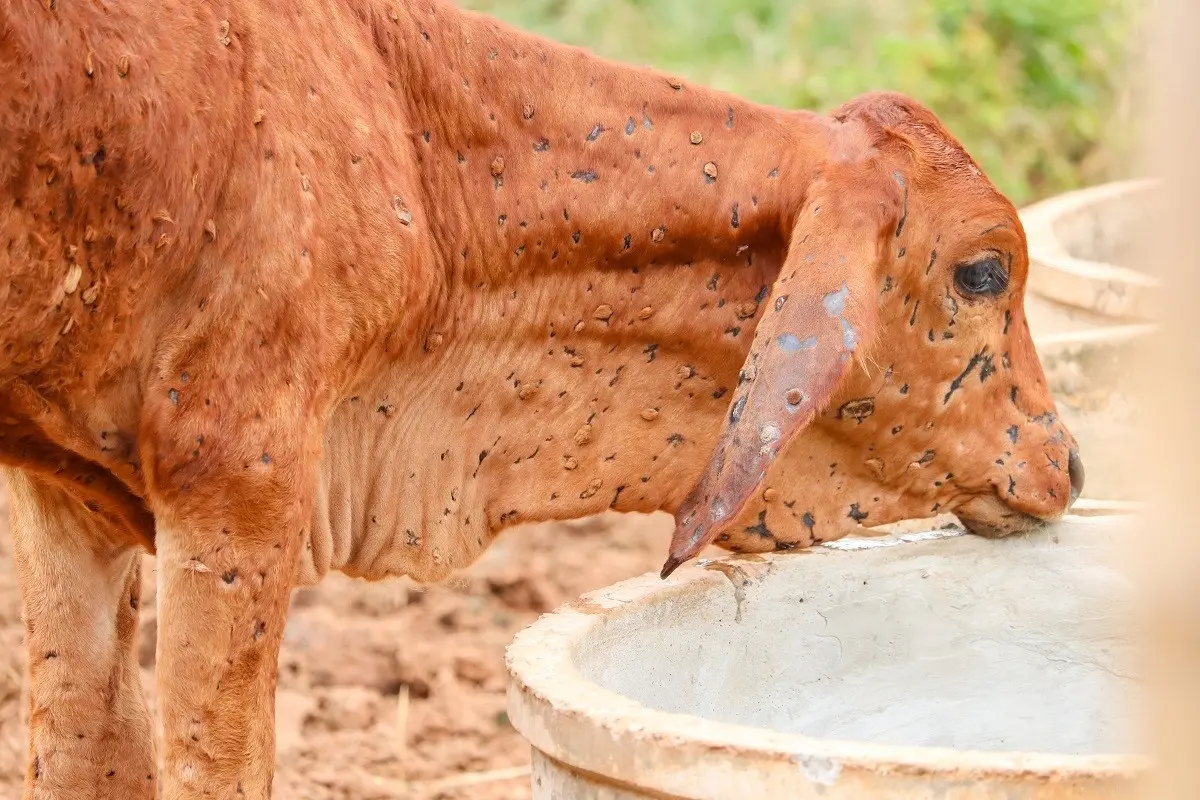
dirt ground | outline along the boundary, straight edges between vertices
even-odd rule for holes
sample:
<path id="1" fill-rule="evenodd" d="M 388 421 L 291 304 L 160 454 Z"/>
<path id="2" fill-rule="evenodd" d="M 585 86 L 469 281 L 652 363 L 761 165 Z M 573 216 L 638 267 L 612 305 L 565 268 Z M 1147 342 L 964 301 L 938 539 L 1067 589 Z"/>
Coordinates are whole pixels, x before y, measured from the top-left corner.
<path id="1" fill-rule="evenodd" d="M 529 748 L 507 720 L 503 652 L 513 635 L 543 613 L 587 591 L 658 568 L 666 554 L 671 525 L 670 516 L 602 516 L 577 522 L 529 526 L 506 532 L 473 568 L 441 585 L 423 588 L 404 580 L 370 584 L 333 575 L 317 587 L 295 592 L 281 657 L 277 707 L 278 765 L 275 797 L 285 800 L 518 800 L 529 797 L 528 778 L 517 773 L 529 763 Z M 25 659 L 17 591 L 12 569 L 7 503 L 0 481 L 0 800 L 19 799 L 24 767 L 25 708 L 20 688 Z M 146 559 L 141 648 L 144 684 L 152 704 L 155 632 L 153 558 Z"/>

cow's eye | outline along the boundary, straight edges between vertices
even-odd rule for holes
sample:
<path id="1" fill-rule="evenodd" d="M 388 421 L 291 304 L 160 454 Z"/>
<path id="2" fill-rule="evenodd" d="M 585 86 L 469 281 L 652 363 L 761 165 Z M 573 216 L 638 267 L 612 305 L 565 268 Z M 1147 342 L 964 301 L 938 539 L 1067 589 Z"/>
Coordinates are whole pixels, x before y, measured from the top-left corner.
<path id="1" fill-rule="evenodd" d="M 998 258 L 991 256 L 974 262 L 960 265 L 955 270 L 955 283 L 958 290 L 966 296 L 992 296 L 1001 294 L 1008 286 L 1009 277 Z"/>

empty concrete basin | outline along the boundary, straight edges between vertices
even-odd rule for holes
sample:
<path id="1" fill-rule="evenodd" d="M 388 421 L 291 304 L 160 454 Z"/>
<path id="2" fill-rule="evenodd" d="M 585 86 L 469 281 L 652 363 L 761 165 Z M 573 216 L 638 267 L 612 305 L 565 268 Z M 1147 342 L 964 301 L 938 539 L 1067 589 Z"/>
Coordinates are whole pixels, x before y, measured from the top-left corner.
<path id="1" fill-rule="evenodd" d="M 1106 798 L 1124 796 L 1141 771 L 1132 721 L 1137 686 L 1131 662 L 1129 585 L 1117 566 L 1128 517 L 1073 518 L 1038 534 L 996 541 L 947 530 L 829 543 L 805 553 L 725 558 L 686 566 L 665 582 L 650 574 L 600 590 L 546 616 L 516 637 L 508 652 L 510 719 L 533 746 L 535 799 L 586 800 L 637 798 Z"/>
<path id="2" fill-rule="evenodd" d="M 1030 267 L 1028 289 L 1034 295 L 1087 312 L 1112 318 L 1149 320 L 1160 283 L 1157 278 L 1140 269 L 1136 256 L 1139 236 L 1144 229 L 1157 197 L 1158 182 L 1149 180 L 1129 180 L 1102 184 L 1057 195 L 1022 209 L 1020 213 L 1029 243 Z"/>

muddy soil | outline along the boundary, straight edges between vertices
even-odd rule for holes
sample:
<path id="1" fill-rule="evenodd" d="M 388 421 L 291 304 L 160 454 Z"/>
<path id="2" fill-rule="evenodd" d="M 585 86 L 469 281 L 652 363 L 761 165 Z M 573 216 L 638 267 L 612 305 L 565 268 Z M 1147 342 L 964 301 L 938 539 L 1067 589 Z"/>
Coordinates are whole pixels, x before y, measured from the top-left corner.
<path id="1" fill-rule="evenodd" d="M 281 657 L 277 707 L 278 767 L 275 796 L 283 800 L 519 800 L 530 797 L 527 777 L 516 773 L 529 763 L 529 748 L 507 721 L 503 650 L 514 634 L 543 613 L 592 589 L 659 568 L 667 552 L 671 523 L 668 515 L 604 515 L 578 522 L 535 525 L 506 532 L 472 569 L 440 585 L 422 588 L 404 579 L 371 584 L 334 575 L 315 588 L 295 592 Z M 25 659 L 16 583 L 12 568 L 7 502 L 0 483 L 0 800 L 19 799 L 24 769 L 25 710 L 20 688 Z M 154 633 L 154 559 L 146 558 L 141 657 L 147 697 L 153 703 Z"/>

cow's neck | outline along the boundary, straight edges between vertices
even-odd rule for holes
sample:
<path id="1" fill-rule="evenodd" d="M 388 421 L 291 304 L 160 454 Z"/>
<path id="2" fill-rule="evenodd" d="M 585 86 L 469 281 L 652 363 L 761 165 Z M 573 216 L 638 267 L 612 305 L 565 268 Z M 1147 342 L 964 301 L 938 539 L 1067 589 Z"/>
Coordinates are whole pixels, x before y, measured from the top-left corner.
<path id="1" fill-rule="evenodd" d="M 404 43 L 414 138 L 432 204 L 453 196 L 466 201 L 429 209 L 446 269 L 464 285 L 501 284 L 540 275 L 569 273 L 577 275 L 710 259 L 742 264 L 751 248 L 765 257 L 782 249 L 824 139 L 827 121 L 806 112 L 783 112 L 669 78 L 659 73 L 613 64 L 576 49 L 541 40 L 439 2 L 412 4 L 413 25 L 400 27 L 411 40 Z"/>
<path id="2" fill-rule="evenodd" d="M 694 483 L 714 444 L 765 297 L 781 265 L 789 232 L 825 141 L 826 123 L 813 114 L 780 112 L 544 42 L 444 5 L 412 4 L 413 25 L 398 25 L 407 71 L 413 133 L 427 195 L 413 221 L 427 220 L 450 287 L 419 351 L 384 374 L 334 426 L 332 451 L 340 437 L 368 463 L 330 466 L 369 480 L 336 490 L 361 496 L 329 501 L 357 512 L 366 542 L 373 527 L 406 544 L 369 567 L 353 554 L 343 566 L 360 575 L 402 570 L 427 579 L 471 562 L 499 529 L 521 522 L 582 517 L 609 509 L 646 512 L 674 508 Z M 387 549 L 365 544 L 354 551 L 379 554 Z"/>

